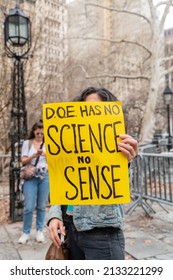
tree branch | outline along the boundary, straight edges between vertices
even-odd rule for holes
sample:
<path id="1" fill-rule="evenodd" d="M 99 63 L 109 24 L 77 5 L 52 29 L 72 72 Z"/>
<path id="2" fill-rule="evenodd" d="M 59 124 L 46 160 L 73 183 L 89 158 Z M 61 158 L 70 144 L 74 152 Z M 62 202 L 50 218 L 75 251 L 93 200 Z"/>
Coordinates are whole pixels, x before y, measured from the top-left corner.
<path id="1" fill-rule="evenodd" d="M 76 68 L 79 68 L 84 72 L 85 76 L 86 79 L 103 78 L 103 77 L 114 78 L 112 79 L 116 80 L 116 78 L 123 79 L 135 80 L 136 79 L 143 79 L 148 80 L 150 79 L 146 76 L 139 75 L 133 76 L 128 75 L 114 74 L 107 74 L 107 73 L 99 75 L 90 76 L 88 75 L 86 70 L 85 69 L 82 65 L 78 65 L 74 66 L 71 70 L 69 70 L 67 74 L 73 73 Z"/>
<path id="2" fill-rule="evenodd" d="M 145 46 L 141 44 L 138 42 L 131 41 L 127 40 L 123 40 L 125 39 L 119 41 L 107 39 L 102 38 L 88 37 L 81 37 L 78 36 L 74 37 L 69 37 L 67 38 L 67 37 L 63 39 L 74 39 L 77 40 L 75 39 L 88 40 L 103 41 L 105 41 L 118 44 L 123 43 L 131 44 L 136 45 L 142 48 L 148 53 L 148 57 L 146 59 L 150 58 L 152 54 L 150 50 Z"/>
<path id="3" fill-rule="evenodd" d="M 115 12 L 123 13 L 127 13 L 133 15 L 143 18 L 145 20 L 151 25 L 151 24 L 150 20 L 146 17 L 144 15 L 129 11 L 120 9 L 106 7 L 98 4 L 89 3 L 85 4 L 86 8 L 88 6 L 92 6 L 104 9 Z"/>

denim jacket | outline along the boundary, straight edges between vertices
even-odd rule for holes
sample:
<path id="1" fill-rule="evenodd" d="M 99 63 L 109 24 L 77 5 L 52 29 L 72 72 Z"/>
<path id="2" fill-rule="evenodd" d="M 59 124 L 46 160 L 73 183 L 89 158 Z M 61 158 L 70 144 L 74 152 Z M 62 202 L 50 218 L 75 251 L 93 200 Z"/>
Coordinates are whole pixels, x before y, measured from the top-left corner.
<path id="1" fill-rule="evenodd" d="M 123 205 L 119 204 L 115 204 L 111 205 L 75 205 L 73 209 L 73 221 L 75 226 L 78 231 L 81 231 L 90 230 L 96 227 L 111 227 L 118 228 L 122 229 L 124 224 L 124 214 Z M 57 218 L 61 220 L 62 220 L 62 216 L 61 207 L 58 205 L 52 205 L 49 211 L 48 218 L 48 222 L 53 218 Z"/>

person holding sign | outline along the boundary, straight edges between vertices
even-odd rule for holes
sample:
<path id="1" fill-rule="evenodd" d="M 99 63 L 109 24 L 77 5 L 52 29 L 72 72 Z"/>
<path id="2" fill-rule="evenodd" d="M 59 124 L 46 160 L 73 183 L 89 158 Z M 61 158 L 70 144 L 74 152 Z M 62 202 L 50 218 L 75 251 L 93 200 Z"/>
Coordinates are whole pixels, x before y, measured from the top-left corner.
<path id="1" fill-rule="evenodd" d="M 82 166 L 79 166 L 77 174 L 73 164 L 66 167 L 64 172 L 66 180 L 69 184 L 70 188 L 65 195 L 69 200 L 67 207 L 65 219 L 65 224 L 68 234 L 68 243 L 71 260 L 122 260 L 126 257 L 124 255 L 125 243 L 123 229 L 124 219 L 123 204 L 125 200 L 126 193 L 123 193 L 123 189 L 128 189 L 127 180 L 123 181 L 123 178 L 128 176 L 128 163 L 134 159 L 138 152 L 138 142 L 130 136 L 124 133 L 117 135 L 118 126 L 122 121 L 114 121 L 110 123 L 111 115 L 113 111 L 113 117 L 121 111 L 120 105 L 116 103 L 117 99 L 111 92 L 104 88 L 89 87 L 85 90 L 74 100 L 78 102 L 91 102 L 86 105 L 93 104 L 88 108 L 85 104 L 78 106 L 83 119 L 92 116 L 99 117 L 103 112 L 107 118 L 104 126 L 101 122 L 94 127 L 88 122 L 85 126 L 88 134 L 84 137 L 82 134 L 83 124 L 68 126 L 68 133 L 72 127 L 74 136 L 74 153 L 78 155 L 78 153 L 88 155 L 87 160 Z M 62 244 L 58 233 L 65 235 L 62 209 L 61 205 L 53 204 L 49 210 L 48 223 L 49 236 L 58 248 Z M 58 150 L 52 150 L 49 141 L 53 139 L 52 135 L 47 144 L 51 156 L 60 153 L 60 146 L 54 141 Z M 83 202 L 79 201 L 79 203 L 74 204 L 73 197 L 77 198 L 79 191 L 77 188 L 75 179 L 80 182 L 80 197 Z M 48 108 L 46 118 L 51 119 L 51 113 L 56 111 L 58 117 L 62 116 L 63 109 L 60 111 Z M 97 163 L 97 157 L 92 157 L 95 150 L 104 155 L 102 162 Z M 113 101 L 112 111 L 104 104 L 103 108 L 97 103 L 93 102 L 104 102 Z M 72 154 L 72 147 L 67 149 L 66 143 L 62 141 L 61 146 L 64 153 Z M 122 164 L 113 164 L 109 167 L 109 161 L 115 160 L 115 155 L 120 157 Z M 70 119 L 77 116 L 69 105 L 68 115 Z M 48 136 L 52 134 L 50 128 L 59 132 L 60 129 L 50 124 Z M 107 139 L 108 131 L 113 138 L 114 145 Z M 97 129 L 103 136 L 103 142 L 100 136 L 98 140 L 96 138 Z M 85 192 L 88 185 L 92 195 L 86 195 Z M 92 169 L 92 165 L 88 165 L 92 159 L 96 165 Z M 87 179 L 83 176 L 88 172 L 88 179 L 89 183 L 87 185 Z M 77 133 L 80 137 L 79 146 L 77 144 Z M 105 185 L 106 191 L 101 188 L 100 184 Z M 93 199 L 97 204 L 87 203 Z M 121 166 L 125 167 L 123 171 L 119 170 Z M 82 157 L 77 157 L 79 164 Z M 124 182 L 123 188 L 119 181 Z M 73 203 L 70 205 L 70 198 Z M 62 138 L 63 132 L 60 133 Z M 83 145 L 87 142 L 87 146 Z"/>

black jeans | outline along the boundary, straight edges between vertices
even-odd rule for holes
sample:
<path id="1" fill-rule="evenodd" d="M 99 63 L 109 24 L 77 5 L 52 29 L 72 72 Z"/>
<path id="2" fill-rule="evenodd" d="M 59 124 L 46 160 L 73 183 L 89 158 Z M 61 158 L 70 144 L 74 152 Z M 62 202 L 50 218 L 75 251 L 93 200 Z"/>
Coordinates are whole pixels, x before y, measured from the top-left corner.
<path id="1" fill-rule="evenodd" d="M 103 228 L 95 228 L 92 230 L 78 232 L 75 227 L 72 221 L 72 217 L 70 217 L 67 223 L 68 231 L 68 245 L 70 253 L 70 259 L 73 260 L 124 260 L 124 256 L 125 242 L 123 231 L 120 229 L 111 227 Z"/>

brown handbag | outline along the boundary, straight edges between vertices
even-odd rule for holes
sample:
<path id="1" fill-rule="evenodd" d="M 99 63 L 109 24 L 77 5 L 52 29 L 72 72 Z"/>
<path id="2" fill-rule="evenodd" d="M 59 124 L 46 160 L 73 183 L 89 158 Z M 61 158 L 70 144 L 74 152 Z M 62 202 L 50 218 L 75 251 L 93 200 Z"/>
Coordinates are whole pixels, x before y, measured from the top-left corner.
<path id="1" fill-rule="evenodd" d="M 67 242 L 65 242 L 68 240 L 63 241 L 61 245 L 58 249 L 56 246 L 53 242 L 51 243 L 50 247 L 49 247 L 45 257 L 45 260 L 68 260 L 69 258 L 69 249 L 67 247 Z"/>

